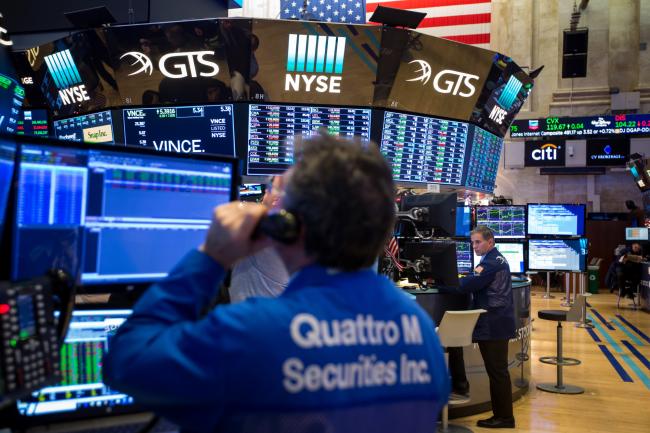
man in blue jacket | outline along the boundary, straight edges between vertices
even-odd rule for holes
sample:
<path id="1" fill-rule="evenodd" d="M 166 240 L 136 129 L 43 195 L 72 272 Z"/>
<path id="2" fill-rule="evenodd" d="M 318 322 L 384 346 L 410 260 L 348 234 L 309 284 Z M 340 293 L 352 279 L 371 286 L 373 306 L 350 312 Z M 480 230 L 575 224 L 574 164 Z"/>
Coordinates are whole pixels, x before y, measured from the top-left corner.
<path id="1" fill-rule="evenodd" d="M 445 288 L 441 291 L 451 292 L 472 293 L 472 309 L 485 309 L 488 313 L 481 314 L 474 329 L 473 340 L 477 342 L 484 362 L 489 379 L 493 417 L 476 422 L 479 427 L 490 428 L 514 428 L 515 424 L 513 414 L 511 380 L 508 370 L 508 344 L 510 339 L 515 337 L 515 323 L 511 276 L 507 261 L 496 248 L 493 232 L 487 226 L 477 226 L 471 233 L 472 246 L 476 255 L 481 256 L 481 261 L 475 268 L 474 275 L 462 278 L 458 288 Z"/>
<path id="2" fill-rule="evenodd" d="M 255 298 L 233 305 L 217 307 L 202 318 L 200 311 L 214 294 L 226 270 L 242 258 L 272 243 L 268 238 L 251 239 L 253 231 L 268 209 L 255 203 L 230 203 L 217 207 L 203 246 L 187 255 L 162 282 L 151 287 L 136 304 L 133 315 L 117 330 L 105 359 L 104 374 L 106 383 L 133 396 L 136 401 L 193 432 L 387 432 L 429 432 L 435 429 L 435 416 L 448 399 L 449 382 L 442 352 L 431 318 L 387 279 L 368 269 L 382 249 L 395 220 L 391 171 L 377 148 L 321 136 L 306 144 L 293 169 L 288 171 L 281 206 L 299 218 L 301 226 L 297 241 L 286 245 L 273 244 L 292 276 L 286 291 L 277 298 Z"/>

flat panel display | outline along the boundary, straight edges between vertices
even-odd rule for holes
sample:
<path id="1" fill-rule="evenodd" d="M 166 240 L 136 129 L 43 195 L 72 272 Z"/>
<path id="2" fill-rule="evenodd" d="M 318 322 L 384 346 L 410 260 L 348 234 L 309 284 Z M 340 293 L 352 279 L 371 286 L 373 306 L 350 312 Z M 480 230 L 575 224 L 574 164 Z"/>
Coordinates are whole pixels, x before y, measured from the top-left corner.
<path id="1" fill-rule="evenodd" d="M 525 144 L 524 165 L 527 167 L 543 167 L 564 166 L 566 158 L 565 140 L 536 140 L 534 141 L 526 141 Z"/>
<path id="2" fill-rule="evenodd" d="M 310 106 L 267 105 L 250 104 L 248 117 L 247 160 L 247 175 L 273 175 L 282 173 L 294 163 L 294 136 L 307 136 L 316 135 L 321 128 L 332 135 L 346 137 L 358 137 L 365 141 L 370 141 L 371 110 L 365 108 Z"/>
<path id="3" fill-rule="evenodd" d="M 494 233 L 495 238 L 524 238 L 526 235 L 526 206 L 502 206 L 496 205 L 494 206 L 476 206 L 476 226 L 484 225 L 491 229 Z"/>
<path id="4" fill-rule="evenodd" d="M 456 229 L 455 236 L 460 237 L 470 237 L 471 227 L 471 220 L 472 208 L 468 206 L 458 206 L 456 212 Z"/>
<path id="5" fill-rule="evenodd" d="M 23 105 L 25 94 L 23 87 L 17 83 L 13 70 L 3 71 L 0 63 L 0 132 L 13 133 L 17 133 L 17 124 L 20 119 L 21 110 Z M 3 57 L 4 52 L 0 52 L 0 57 Z M 0 49 L 4 48 L 0 44 Z M 3 59 L 0 59 L 1 64 Z"/>
<path id="6" fill-rule="evenodd" d="M 522 274 L 526 272 L 525 251 L 525 242 L 496 242 L 495 245 L 500 254 L 504 256 L 508 263 L 512 274 Z"/>
<path id="7" fill-rule="evenodd" d="M 15 159 L 16 147 L 13 142 L 0 137 L 0 241 L 2 241 L 3 230 L 6 217 L 6 211 L 8 199 L 11 187 L 15 164 Z"/>
<path id="8" fill-rule="evenodd" d="M 457 263 L 458 273 L 463 275 L 472 274 L 474 267 L 474 256 L 471 245 L 469 241 L 456 240 L 456 249 Z"/>
<path id="9" fill-rule="evenodd" d="M 379 27 L 367 26 L 359 27 L 321 22 L 262 20 L 254 20 L 252 30 L 256 43 L 251 54 L 250 89 L 250 98 L 255 101 L 317 104 L 371 106 L 373 99 L 381 36 Z"/>
<path id="10" fill-rule="evenodd" d="M 533 236 L 537 235 L 544 236 L 583 236 L 585 233 L 585 205 L 581 204 L 528 204 L 527 234 Z"/>
<path id="11" fill-rule="evenodd" d="M 582 272 L 586 271 L 587 243 L 587 238 L 579 239 L 529 239 L 528 244 L 528 264 L 530 270 L 545 271 L 561 271 Z"/>
<path id="12" fill-rule="evenodd" d="M 503 139 L 476 126 L 471 126 L 472 134 L 470 139 L 471 147 L 471 151 L 469 159 L 467 163 L 467 174 L 464 183 L 467 188 L 490 193 L 494 191 L 501 153 L 503 143 Z"/>
<path id="13" fill-rule="evenodd" d="M 575 138 L 589 136 L 630 135 L 641 135 L 650 133 L 650 114 L 618 114 L 611 116 L 571 117 L 554 117 L 520 120 L 514 120 L 510 128 L 510 137 L 515 138 L 540 137 L 544 136 L 569 137 Z"/>
<path id="14" fill-rule="evenodd" d="M 47 137 L 49 134 L 48 113 L 46 109 L 23 109 L 17 122 L 16 133 L 18 135 L 32 136 Z"/>
<path id="15" fill-rule="evenodd" d="M 646 241 L 650 240 L 650 229 L 646 227 L 626 227 L 626 241 Z"/>
<path id="16" fill-rule="evenodd" d="M 124 138 L 126 144 L 152 148 L 158 151 L 178 153 L 201 153 L 218 154 L 235 156 L 235 148 L 233 111 L 232 103 L 222 105 L 169 107 L 123 109 Z"/>
<path id="17" fill-rule="evenodd" d="M 104 384 L 102 367 L 104 355 L 110 350 L 110 338 L 125 321 L 132 312 L 131 310 L 104 309 L 100 310 L 77 310 L 73 311 L 67 335 L 61 349 L 61 359 L 60 366 L 61 382 L 41 389 L 17 402 L 17 408 L 20 415 L 27 418 L 40 419 L 46 417 L 51 420 L 69 420 L 69 416 L 90 417 L 103 412 L 124 411 L 131 408 L 134 403 L 133 398 Z"/>
<path id="18" fill-rule="evenodd" d="M 215 157 L 197 159 L 153 154 L 124 147 L 105 150 L 89 145 L 64 147 L 23 144 L 20 157 L 11 274 L 14 280 L 40 275 L 52 267 L 62 268 L 75 276 L 80 272 L 83 285 L 97 285 L 148 282 L 162 279 L 184 254 L 202 242 L 209 224 L 213 207 L 237 197 L 233 180 L 237 165 L 234 159 Z"/>
<path id="19" fill-rule="evenodd" d="M 93 143 L 114 143 L 113 124 L 111 111 L 105 111 L 96 113 L 82 115 L 53 121 L 54 136 L 59 139 L 69 141 Z"/>
<path id="20" fill-rule="evenodd" d="M 629 138 L 611 138 L 607 139 L 591 139 L 587 140 L 587 152 L 586 159 L 587 166 L 625 166 L 630 157 L 630 143 Z"/>
<path id="21" fill-rule="evenodd" d="M 394 180 L 399 181 L 461 185 L 468 137 L 470 127 L 467 123 L 401 113 L 386 111 L 384 115 L 384 120 L 380 147 L 383 154 L 392 167 Z"/>

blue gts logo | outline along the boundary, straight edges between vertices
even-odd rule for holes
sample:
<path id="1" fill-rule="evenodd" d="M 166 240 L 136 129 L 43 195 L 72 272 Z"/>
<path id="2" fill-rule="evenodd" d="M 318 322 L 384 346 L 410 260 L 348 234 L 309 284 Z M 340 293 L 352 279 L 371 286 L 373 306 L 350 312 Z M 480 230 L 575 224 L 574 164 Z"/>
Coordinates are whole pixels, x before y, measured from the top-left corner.
<path id="1" fill-rule="evenodd" d="M 86 101 L 90 100 L 78 70 L 71 55 L 70 50 L 66 50 L 49 55 L 44 58 L 46 65 L 55 85 L 59 90 L 59 95 L 62 105 L 68 105 L 72 103 Z"/>
<path id="2" fill-rule="evenodd" d="M 322 93 L 340 93 L 340 84 L 344 61 L 346 42 L 346 37 L 307 35 L 289 34 L 287 61 L 287 73 L 285 77 L 285 91 L 302 91 L 309 92 L 313 90 Z"/>

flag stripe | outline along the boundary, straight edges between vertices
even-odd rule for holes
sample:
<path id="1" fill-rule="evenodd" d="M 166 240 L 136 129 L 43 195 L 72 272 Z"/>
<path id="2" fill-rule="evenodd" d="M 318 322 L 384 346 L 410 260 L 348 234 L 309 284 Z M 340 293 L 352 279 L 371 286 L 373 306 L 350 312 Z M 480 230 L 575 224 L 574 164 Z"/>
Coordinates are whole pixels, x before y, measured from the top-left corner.
<path id="1" fill-rule="evenodd" d="M 450 37 L 466 35 L 474 35 L 483 34 L 489 36 L 489 32 L 485 32 L 485 24 L 469 24 L 467 25 L 456 26 L 434 27 L 418 29 L 420 32 L 434 36 L 449 39 Z"/>
<path id="2" fill-rule="evenodd" d="M 490 3 L 492 0 L 402 0 L 392 1 L 370 0 L 366 0 L 366 8 L 367 12 L 374 12 L 381 3 L 382 6 L 403 9 L 409 9 L 431 7 L 455 6 L 464 5 L 486 3 Z"/>
<path id="3" fill-rule="evenodd" d="M 486 13 L 484 14 L 461 15 L 457 16 L 449 16 L 426 18 L 420 24 L 421 27 L 431 27 L 454 26 L 460 25 L 490 23 L 491 21 L 491 13 Z"/>
<path id="4" fill-rule="evenodd" d="M 412 11 L 425 13 L 429 17 L 456 16 L 467 15 L 472 14 L 491 13 L 491 3 L 480 3 L 482 4 L 455 6 L 447 6 L 431 8 L 413 8 L 407 9 Z M 373 14 L 370 12 L 366 14 L 368 18 Z"/>
<path id="5" fill-rule="evenodd" d="M 486 34 L 463 35 L 453 36 L 446 36 L 445 39 L 466 44 L 481 44 L 490 42 L 490 33 Z"/>

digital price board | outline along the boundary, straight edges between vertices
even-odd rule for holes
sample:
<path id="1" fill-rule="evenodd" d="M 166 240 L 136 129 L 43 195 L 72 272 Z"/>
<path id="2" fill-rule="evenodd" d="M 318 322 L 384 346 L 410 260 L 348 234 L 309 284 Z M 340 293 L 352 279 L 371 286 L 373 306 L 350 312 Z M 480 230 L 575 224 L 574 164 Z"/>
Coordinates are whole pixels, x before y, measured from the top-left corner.
<path id="1" fill-rule="evenodd" d="M 462 181 L 463 170 L 469 126 L 467 123 L 441 119 L 433 117 L 412 115 L 385 111 L 381 142 L 381 151 L 393 169 L 393 177 L 397 181 L 449 184 L 454 185 L 460 185 Z"/>
<path id="2" fill-rule="evenodd" d="M 263 105 L 251 104 L 249 107 L 248 130 L 247 175 L 270 175 L 282 173 L 294 163 L 294 136 L 308 136 L 317 134 L 322 129 L 332 135 L 347 137 L 358 137 L 370 141 L 370 132 L 371 110 L 361 108 L 273 105 Z"/>
<path id="3" fill-rule="evenodd" d="M 132 145 L 138 145 L 152 148 L 158 151 L 177 153 L 203 153 L 229 155 L 235 155 L 234 142 L 233 108 L 231 104 L 217 105 L 183 106 L 175 107 L 123 109 L 125 143 Z"/>
<path id="4" fill-rule="evenodd" d="M 20 117 L 21 109 L 23 105 L 25 93 L 23 87 L 18 84 L 14 79 L 9 76 L 0 73 L 0 132 L 16 133 L 17 123 Z"/>
<path id="5" fill-rule="evenodd" d="M 95 113 L 71 117 L 66 119 L 56 120 L 53 123 L 55 136 L 59 139 L 80 142 L 103 143 L 114 143 L 112 116 L 110 111 L 104 111 Z"/>
<path id="6" fill-rule="evenodd" d="M 510 134 L 512 138 L 521 138 L 550 136 L 573 137 L 612 135 L 637 135 L 650 134 L 650 114 L 622 114 L 618 115 L 583 117 L 553 117 L 513 121 L 510 127 Z"/>
<path id="7" fill-rule="evenodd" d="M 48 114 L 46 109 L 27 109 L 22 110 L 22 114 L 17 122 L 16 131 L 16 135 L 37 136 L 46 137 L 49 135 L 48 118 Z"/>
<path id="8" fill-rule="evenodd" d="M 503 139 L 476 126 L 472 126 L 471 149 L 470 157 L 467 166 L 467 176 L 464 183 L 467 188 L 493 193 L 495 185 L 503 141 Z"/>

